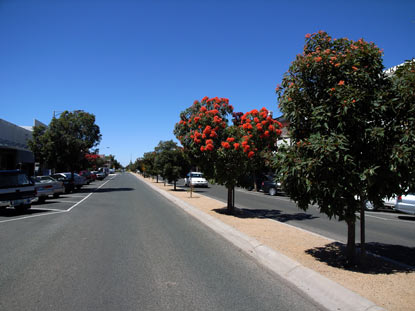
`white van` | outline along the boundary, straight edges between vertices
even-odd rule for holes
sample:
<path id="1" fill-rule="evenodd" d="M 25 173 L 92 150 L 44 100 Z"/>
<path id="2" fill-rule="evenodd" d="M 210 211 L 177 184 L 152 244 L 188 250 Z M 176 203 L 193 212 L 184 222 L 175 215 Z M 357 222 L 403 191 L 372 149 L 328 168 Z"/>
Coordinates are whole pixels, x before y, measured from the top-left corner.
<path id="1" fill-rule="evenodd" d="M 208 187 L 208 184 L 207 180 L 203 177 L 203 173 L 199 172 L 190 172 L 186 175 L 185 182 L 185 186 L 200 187 Z"/>

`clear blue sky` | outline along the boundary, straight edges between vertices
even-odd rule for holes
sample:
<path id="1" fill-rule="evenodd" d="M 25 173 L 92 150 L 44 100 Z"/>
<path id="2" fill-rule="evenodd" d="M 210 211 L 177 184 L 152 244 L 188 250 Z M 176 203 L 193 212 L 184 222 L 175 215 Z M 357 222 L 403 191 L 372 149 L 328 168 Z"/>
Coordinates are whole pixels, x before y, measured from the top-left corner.
<path id="1" fill-rule="evenodd" d="M 159 141 L 173 139 L 173 129 L 180 112 L 204 96 L 229 98 L 236 111 L 246 111 L 264 106 L 279 115 L 274 90 L 297 53 L 302 51 L 305 34 L 324 30 L 334 37 L 346 37 L 356 40 L 362 37 L 384 49 L 384 67 L 389 68 L 415 56 L 415 0 L 375 1 L 206 1 L 61 0 L 0 0 L 0 118 L 19 125 L 32 125 L 34 117 L 48 125 L 55 111 L 81 109 L 94 114 L 103 136 L 99 147 L 102 153 L 112 153 L 124 165 L 148 151 L 152 151 Z"/>

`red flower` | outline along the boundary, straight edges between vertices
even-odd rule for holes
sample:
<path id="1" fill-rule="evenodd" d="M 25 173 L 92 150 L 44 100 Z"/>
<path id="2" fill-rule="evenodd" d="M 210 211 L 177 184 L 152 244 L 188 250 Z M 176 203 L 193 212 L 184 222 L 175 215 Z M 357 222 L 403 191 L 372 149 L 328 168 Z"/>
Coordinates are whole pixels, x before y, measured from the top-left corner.
<path id="1" fill-rule="evenodd" d="M 273 129 L 275 129 L 273 125 L 270 125 L 268 128 L 270 132 L 271 130 L 271 132 L 275 130 Z"/>
<path id="2" fill-rule="evenodd" d="M 204 113 L 207 111 L 207 108 L 203 106 L 200 108 L 200 110 L 203 114 Z"/>
<path id="3" fill-rule="evenodd" d="M 276 129 L 275 131 L 278 136 L 280 136 L 282 132 L 280 129 Z"/>
<path id="4" fill-rule="evenodd" d="M 252 151 L 251 150 L 248 154 L 248 158 L 252 158 L 253 157 L 255 153 Z"/>
<path id="5" fill-rule="evenodd" d="M 340 86 L 345 84 L 345 81 L 344 80 L 340 80 L 338 84 Z"/>
<path id="6" fill-rule="evenodd" d="M 261 123 L 257 123 L 256 126 L 256 127 L 258 131 L 262 131 L 263 130 L 262 125 Z"/>
<path id="7" fill-rule="evenodd" d="M 258 118 L 256 117 L 255 116 L 254 121 L 255 123 L 259 123 L 260 122 Z"/>
<path id="8" fill-rule="evenodd" d="M 309 39 L 310 37 L 311 39 L 311 34 L 309 33 L 308 32 L 305 36 L 305 38 Z"/>
<path id="9" fill-rule="evenodd" d="M 211 132 L 209 136 L 213 138 L 217 137 L 217 133 L 215 131 L 211 131 Z"/>
<path id="10" fill-rule="evenodd" d="M 195 117 L 194 120 L 195 124 L 196 123 L 200 120 L 200 117 Z"/>
<path id="11" fill-rule="evenodd" d="M 226 141 L 231 143 L 234 142 L 235 138 L 231 137 L 229 137 L 229 139 L 228 137 Z"/>
<path id="12" fill-rule="evenodd" d="M 207 141 L 206 139 L 206 143 L 207 145 L 212 144 L 213 146 L 213 140 L 212 139 L 208 139 Z"/>
<path id="13" fill-rule="evenodd" d="M 233 145 L 235 150 L 238 150 L 240 145 L 239 143 L 234 143 Z"/>
<path id="14" fill-rule="evenodd" d="M 336 62 L 335 67 L 339 67 L 340 65 L 340 63 L 337 63 Z"/>
<path id="15" fill-rule="evenodd" d="M 226 148 L 224 149 L 229 149 L 230 148 L 230 144 L 227 142 L 221 142 L 222 147 Z"/>
<path id="16" fill-rule="evenodd" d="M 204 152 L 205 150 L 205 146 L 201 146 L 200 149 L 200 151 Z"/>
<path id="17" fill-rule="evenodd" d="M 322 57 L 318 56 L 320 57 L 316 57 L 313 59 L 317 62 L 320 62 L 322 59 Z"/>
<path id="18" fill-rule="evenodd" d="M 355 71 L 359 70 L 358 69 L 357 67 L 353 66 L 352 65 L 352 69 Z"/>
<path id="19" fill-rule="evenodd" d="M 259 111 L 255 109 L 250 112 L 253 116 L 257 116 L 259 112 L 257 112 Z"/>
<path id="20" fill-rule="evenodd" d="M 211 144 L 207 144 L 205 149 L 209 151 L 212 151 L 214 148 L 215 147 Z"/>

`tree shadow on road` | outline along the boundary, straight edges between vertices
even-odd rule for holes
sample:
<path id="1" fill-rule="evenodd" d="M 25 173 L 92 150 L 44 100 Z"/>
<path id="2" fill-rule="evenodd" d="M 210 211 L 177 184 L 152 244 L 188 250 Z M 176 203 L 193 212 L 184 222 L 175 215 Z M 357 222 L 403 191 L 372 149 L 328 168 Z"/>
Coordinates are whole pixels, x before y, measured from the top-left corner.
<path id="1" fill-rule="evenodd" d="M 288 214 L 284 213 L 280 210 L 253 209 L 243 209 L 235 208 L 235 212 L 231 215 L 240 218 L 251 218 L 268 219 L 272 219 L 281 222 L 286 222 L 295 220 L 298 221 L 311 220 L 319 217 L 311 215 L 312 214 L 302 213 Z M 216 213 L 230 215 L 226 207 L 219 209 L 213 209 Z"/>
<path id="2" fill-rule="evenodd" d="M 5 209 L 0 209 L 0 217 L 13 217 L 27 215 L 31 215 L 40 213 L 44 213 L 51 212 L 50 210 L 42 210 L 34 209 L 22 210 L 18 210 L 11 208 L 7 208 Z"/>
<path id="3" fill-rule="evenodd" d="M 318 247 L 306 250 L 305 252 L 313 257 L 317 260 L 335 268 L 368 274 L 391 274 L 404 272 L 407 273 L 411 273 L 415 272 L 415 248 L 406 247 L 397 245 L 392 245 L 377 243 L 367 243 L 366 248 L 371 254 L 367 255 L 366 263 L 364 266 L 358 265 L 350 265 L 346 258 L 346 245 L 339 242 L 333 242 L 322 247 Z M 379 255 L 387 258 L 385 260 L 377 256 L 370 255 L 372 254 Z"/>
<path id="4" fill-rule="evenodd" d="M 74 192 L 72 193 L 83 193 L 98 192 L 102 193 L 109 192 L 126 191 L 130 191 L 135 190 L 134 188 L 129 188 L 130 187 L 126 188 L 108 188 L 90 189 L 83 189 L 77 190 Z"/>

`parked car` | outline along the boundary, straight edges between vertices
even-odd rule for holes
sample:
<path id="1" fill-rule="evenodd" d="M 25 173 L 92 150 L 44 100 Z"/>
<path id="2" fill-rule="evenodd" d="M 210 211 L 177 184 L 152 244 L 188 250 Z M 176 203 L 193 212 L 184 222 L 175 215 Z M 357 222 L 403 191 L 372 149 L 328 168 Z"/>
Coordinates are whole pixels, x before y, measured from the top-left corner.
<path id="1" fill-rule="evenodd" d="M 92 180 L 93 182 L 93 176 L 92 178 L 93 174 L 92 173 L 86 170 L 84 170 L 79 172 L 79 175 L 85 178 L 86 179 L 86 183 L 89 184 Z M 95 174 L 94 176 L 96 177 Z"/>
<path id="2" fill-rule="evenodd" d="M 394 196 L 390 198 L 385 198 L 383 201 L 383 206 L 377 206 L 371 202 L 368 201 L 366 204 L 366 210 L 370 211 L 374 211 L 380 208 L 385 208 L 394 209 L 397 202 L 397 198 L 398 197 Z"/>
<path id="3" fill-rule="evenodd" d="M 86 178 L 76 173 L 74 173 L 74 187 L 78 189 L 81 189 L 82 186 L 86 184 Z M 60 173 L 63 174 L 68 178 L 71 179 L 71 173 L 70 172 Z"/>
<path id="4" fill-rule="evenodd" d="M 281 192 L 281 183 L 275 181 L 275 177 L 271 175 L 265 175 L 265 180 L 262 182 L 261 187 L 261 188 L 264 193 L 268 193 L 269 195 L 274 196 L 279 192 Z"/>
<path id="5" fill-rule="evenodd" d="M 19 210 L 26 210 L 31 208 L 31 202 L 36 199 L 35 192 L 35 185 L 29 178 L 26 174 L 18 170 L 2 170 L 0 173 L 0 207 L 3 208 L 11 206 Z"/>
<path id="6" fill-rule="evenodd" d="M 397 201 L 395 206 L 395 210 L 401 212 L 410 214 L 415 215 L 415 193 L 409 193 L 409 194 L 397 197 Z"/>
<path id="7" fill-rule="evenodd" d="M 185 182 L 185 186 L 200 187 L 208 187 L 208 184 L 207 180 L 203 177 L 203 173 L 199 172 L 190 172 L 186 175 Z"/>
<path id="8" fill-rule="evenodd" d="M 38 178 L 43 182 L 51 184 L 53 189 L 53 196 L 54 198 L 58 198 L 59 196 L 65 192 L 65 188 L 63 182 L 57 180 L 50 176 L 40 176 L 36 177 Z"/>
<path id="9" fill-rule="evenodd" d="M 65 193 L 67 193 L 67 194 L 71 192 L 75 189 L 75 185 L 73 179 L 72 181 L 70 174 L 68 177 L 66 174 L 62 173 L 57 173 L 50 176 L 53 176 L 51 177 L 63 183 L 65 189 Z"/>
<path id="10" fill-rule="evenodd" d="M 44 203 L 48 196 L 53 196 L 53 186 L 52 184 L 48 182 L 42 181 L 37 177 L 31 177 L 31 179 L 34 183 L 36 192 L 37 202 L 42 203 Z"/>
<path id="11" fill-rule="evenodd" d="M 95 175 L 96 175 L 96 179 L 101 180 L 103 180 L 106 176 L 104 172 L 102 171 L 94 171 Z"/>

